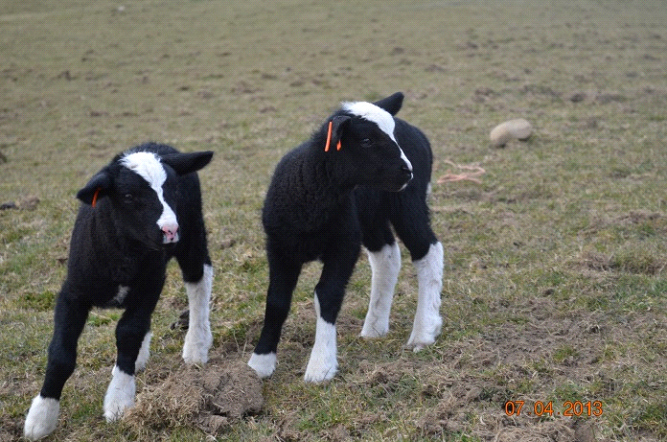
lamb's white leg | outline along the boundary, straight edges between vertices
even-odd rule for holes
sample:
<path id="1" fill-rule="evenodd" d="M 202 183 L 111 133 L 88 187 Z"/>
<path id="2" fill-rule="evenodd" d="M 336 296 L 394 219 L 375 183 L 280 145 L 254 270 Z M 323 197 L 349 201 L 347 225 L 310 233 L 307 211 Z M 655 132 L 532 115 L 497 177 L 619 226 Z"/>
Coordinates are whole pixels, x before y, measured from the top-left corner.
<path id="1" fill-rule="evenodd" d="M 213 276 L 213 268 L 209 265 L 204 265 L 204 271 L 202 279 L 196 283 L 185 283 L 186 290 L 189 302 L 189 327 L 185 339 L 183 350 L 183 358 L 185 362 L 189 364 L 200 363 L 206 363 L 208 359 L 208 351 L 212 344 L 213 340 L 209 320 L 210 304 Z"/>
<path id="2" fill-rule="evenodd" d="M 150 354 L 150 344 L 152 336 L 152 332 L 148 331 L 146 334 L 142 342 L 142 346 L 141 347 L 137 358 L 135 362 L 135 373 L 144 370 L 147 364 Z"/>
<path id="3" fill-rule="evenodd" d="M 335 325 L 326 321 L 321 317 L 318 297 L 316 292 L 314 301 L 317 319 L 315 343 L 314 344 L 306 370 L 304 378 L 306 382 L 319 383 L 333 378 L 337 371 L 337 354 L 336 331 Z"/>
<path id="4" fill-rule="evenodd" d="M 59 400 L 52 398 L 45 398 L 40 395 L 34 398 L 26 418 L 24 429 L 24 438 L 31 440 L 35 440 L 40 439 L 48 435 L 54 431 L 57 425 L 59 413 Z"/>
<path id="5" fill-rule="evenodd" d="M 108 422 L 113 422 L 121 418 L 125 410 L 134 406 L 134 401 L 136 390 L 135 377 L 122 371 L 118 366 L 114 366 L 112 373 L 113 376 L 106 393 L 104 401 L 104 416 Z"/>
<path id="6" fill-rule="evenodd" d="M 413 329 L 407 344 L 409 348 L 418 351 L 424 347 L 434 343 L 441 330 L 442 320 L 439 311 L 441 303 L 441 296 L 443 269 L 443 249 L 441 243 L 437 242 L 431 245 L 427 254 L 421 259 L 413 263 L 416 268 L 419 288 L 417 311 L 414 320 Z"/>
<path id="7" fill-rule="evenodd" d="M 375 338 L 385 335 L 389 329 L 389 317 L 396 283 L 401 266 L 401 255 L 398 243 L 396 241 L 391 245 L 387 244 L 380 250 L 376 252 L 371 252 L 367 251 L 372 272 L 371 292 L 369 306 L 361 333 L 361 336 L 365 338 Z"/>
<path id="8" fill-rule="evenodd" d="M 270 376 L 275 370 L 277 362 L 277 358 L 276 353 L 271 352 L 271 353 L 259 355 L 255 353 L 253 353 L 248 363 L 249 366 L 257 373 L 260 378 L 265 378 Z"/>

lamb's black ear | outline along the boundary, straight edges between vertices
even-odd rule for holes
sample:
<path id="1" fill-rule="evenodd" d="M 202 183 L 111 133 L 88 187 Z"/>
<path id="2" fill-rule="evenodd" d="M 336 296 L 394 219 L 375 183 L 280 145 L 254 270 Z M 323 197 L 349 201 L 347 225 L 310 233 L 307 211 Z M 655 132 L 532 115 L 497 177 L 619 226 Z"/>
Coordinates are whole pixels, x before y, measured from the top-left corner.
<path id="1" fill-rule="evenodd" d="M 105 168 L 92 177 L 90 181 L 86 185 L 86 186 L 78 191 L 76 197 L 84 203 L 94 207 L 98 200 L 108 195 L 109 191 L 112 189 L 113 179 L 109 170 Z"/>
<path id="2" fill-rule="evenodd" d="M 328 151 L 330 147 L 337 146 L 339 145 L 343 132 L 344 128 L 351 119 L 351 117 L 346 115 L 336 115 L 329 121 L 327 130 L 328 130 L 327 140 L 325 148 L 325 151 Z M 340 147 L 337 147 L 337 150 L 340 150 Z"/>
<path id="3" fill-rule="evenodd" d="M 203 152 L 185 153 L 180 153 L 168 154 L 161 157 L 161 161 L 174 169 L 178 175 L 183 175 L 197 171 L 208 165 L 211 160 L 213 155 L 213 151 L 201 151 Z"/>
<path id="4" fill-rule="evenodd" d="M 389 96 L 374 103 L 377 106 L 387 111 L 392 115 L 396 115 L 401 108 L 403 102 L 404 96 L 402 92 L 397 92 Z"/>

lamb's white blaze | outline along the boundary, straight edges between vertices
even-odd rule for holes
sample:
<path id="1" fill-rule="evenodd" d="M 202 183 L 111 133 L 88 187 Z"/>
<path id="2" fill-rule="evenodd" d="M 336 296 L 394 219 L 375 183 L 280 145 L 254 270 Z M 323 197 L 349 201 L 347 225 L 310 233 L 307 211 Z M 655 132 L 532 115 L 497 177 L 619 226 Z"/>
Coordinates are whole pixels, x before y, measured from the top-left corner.
<path id="1" fill-rule="evenodd" d="M 156 192 L 158 199 L 162 205 L 163 209 L 162 213 L 157 222 L 158 227 L 162 230 L 165 228 L 174 229 L 178 229 L 178 222 L 174 211 L 164 199 L 163 186 L 167 178 L 167 174 L 159 159 L 155 154 L 148 152 L 136 152 L 125 155 L 121 160 L 121 164 L 136 173 L 148 182 L 149 186 Z M 175 243 L 179 239 L 176 235 Z"/>
<path id="2" fill-rule="evenodd" d="M 407 167 L 411 172 L 413 169 L 412 165 L 398 143 L 394 135 L 395 123 L 393 116 L 385 110 L 369 102 L 347 102 L 343 104 L 343 110 L 366 120 L 373 122 L 395 142 L 400 154 L 400 156 L 406 164 Z"/>

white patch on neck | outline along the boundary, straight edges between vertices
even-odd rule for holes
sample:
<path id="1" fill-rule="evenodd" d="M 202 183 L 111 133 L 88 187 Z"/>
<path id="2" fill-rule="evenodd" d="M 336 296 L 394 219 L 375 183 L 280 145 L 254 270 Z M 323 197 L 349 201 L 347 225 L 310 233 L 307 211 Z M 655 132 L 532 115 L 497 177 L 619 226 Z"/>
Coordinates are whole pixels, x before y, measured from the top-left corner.
<path id="1" fill-rule="evenodd" d="M 401 158 L 402 158 L 411 172 L 413 169 L 411 163 L 399 145 L 394 135 L 395 123 L 393 116 L 388 112 L 380 107 L 368 102 L 344 102 L 342 105 L 342 109 L 356 116 L 374 123 L 394 141 L 399 149 Z"/>
<path id="2" fill-rule="evenodd" d="M 153 153 L 141 151 L 127 154 L 119 162 L 124 166 L 136 173 L 148 182 L 149 186 L 155 191 L 163 207 L 163 211 L 157 222 L 161 230 L 165 225 L 177 225 L 177 219 L 175 213 L 165 200 L 162 187 L 167 178 L 167 174 L 158 157 Z"/>

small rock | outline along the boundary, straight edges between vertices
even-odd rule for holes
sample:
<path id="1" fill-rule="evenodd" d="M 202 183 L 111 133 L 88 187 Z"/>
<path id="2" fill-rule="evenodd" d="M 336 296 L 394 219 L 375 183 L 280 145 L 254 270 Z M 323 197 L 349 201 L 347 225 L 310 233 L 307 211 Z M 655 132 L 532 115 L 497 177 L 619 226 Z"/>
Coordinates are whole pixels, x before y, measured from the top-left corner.
<path id="1" fill-rule="evenodd" d="M 236 244 L 236 239 L 232 238 L 226 238 L 220 241 L 220 248 L 224 250 L 233 246 Z"/>
<path id="2" fill-rule="evenodd" d="M 206 432 L 210 434 L 223 434 L 224 430 L 230 427 L 231 423 L 229 418 L 225 416 L 215 415 L 210 415 L 212 416 L 205 417 L 200 420 L 200 428 Z"/>
<path id="3" fill-rule="evenodd" d="M 490 134 L 490 138 L 493 146 L 497 147 L 501 147 L 503 146 L 512 139 L 517 139 L 523 141 L 527 140 L 532 135 L 532 126 L 526 119 L 513 119 L 500 124 L 493 129 Z"/>
<path id="4" fill-rule="evenodd" d="M 569 97 L 569 100 L 574 103 L 576 103 L 584 101 L 587 97 L 586 93 L 582 92 L 574 92 L 576 93 L 572 93 Z"/>
<path id="5" fill-rule="evenodd" d="M 596 440 L 594 428 L 593 424 L 589 422 L 577 421 L 574 428 L 575 430 L 575 439 L 579 442 L 595 442 Z"/>

